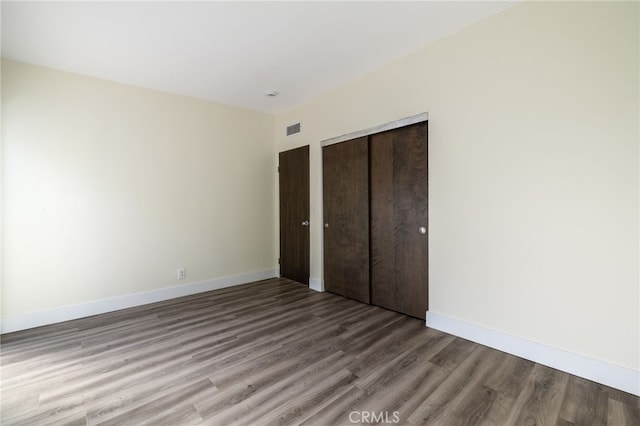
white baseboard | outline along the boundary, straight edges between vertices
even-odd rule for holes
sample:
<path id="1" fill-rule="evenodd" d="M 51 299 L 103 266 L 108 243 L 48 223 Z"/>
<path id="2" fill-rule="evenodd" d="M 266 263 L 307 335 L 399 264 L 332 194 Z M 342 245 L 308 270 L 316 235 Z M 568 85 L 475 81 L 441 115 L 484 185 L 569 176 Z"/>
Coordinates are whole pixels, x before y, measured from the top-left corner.
<path id="1" fill-rule="evenodd" d="M 50 309 L 33 313 L 13 316 L 3 318 L 0 326 L 0 330 L 2 334 L 76 319 L 162 301 L 204 292 L 276 277 L 277 270 L 265 270 L 244 274 L 225 277 L 155 290 L 131 294 Z"/>
<path id="2" fill-rule="evenodd" d="M 324 292 L 324 288 L 323 284 L 321 280 L 317 278 L 311 278 L 310 276 L 309 281 L 309 288 L 315 291 L 320 292 Z"/>
<path id="3" fill-rule="evenodd" d="M 640 372 L 603 361 L 556 348 L 474 324 L 431 312 L 427 311 L 426 324 L 429 327 L 523 358 L 599 383 L 636 395 L 640 397 Z"/>

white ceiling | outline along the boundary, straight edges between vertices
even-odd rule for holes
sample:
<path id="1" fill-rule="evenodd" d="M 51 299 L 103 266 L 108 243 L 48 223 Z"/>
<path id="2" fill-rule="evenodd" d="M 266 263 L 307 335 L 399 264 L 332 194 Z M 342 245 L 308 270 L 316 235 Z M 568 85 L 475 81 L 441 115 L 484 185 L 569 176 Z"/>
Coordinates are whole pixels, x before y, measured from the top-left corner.
<path id="1" fill-rule="evenodd" d="M 116 1 L 106 2 L 56 2 L 2 1 L 2 56 L 20 61 L 138 86 L 180 94 L 272 113 L 282 111 L 304 102 L 342 83 L 355 79 L 453 32 L 512 6 L 515 2 L 456 1 L 388 2 L 174 2 L 155 1 L 137 2 Z M 276 99 L 264 96 L 266 90 L 277 90 L 280 94 Z"/>

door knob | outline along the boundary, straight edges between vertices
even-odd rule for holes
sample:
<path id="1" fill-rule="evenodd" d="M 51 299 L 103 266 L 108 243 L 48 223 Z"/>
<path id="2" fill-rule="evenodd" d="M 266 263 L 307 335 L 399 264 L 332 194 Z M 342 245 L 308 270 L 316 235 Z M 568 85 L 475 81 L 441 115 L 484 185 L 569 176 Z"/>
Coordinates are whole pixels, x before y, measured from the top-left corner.
<path id="1" fill-rule="evenodd" d="M 324 225 L 325 228 L 328 228 L 329 226 L 328 222 L 327 224 L 326 222 Z"/>
<path id="2" fill-rule="evenodd" d="M 304 226 L 309 226 L 309 221 L 307 220 L 305 221 L 303 221 L 302 224 Z"/>
<path id="3" fill-rule="evenodd" d="M 426 235 L 427 231 L 426 227 L 419 227 L 419 233 L 424 235 L 425 233 Z"/>

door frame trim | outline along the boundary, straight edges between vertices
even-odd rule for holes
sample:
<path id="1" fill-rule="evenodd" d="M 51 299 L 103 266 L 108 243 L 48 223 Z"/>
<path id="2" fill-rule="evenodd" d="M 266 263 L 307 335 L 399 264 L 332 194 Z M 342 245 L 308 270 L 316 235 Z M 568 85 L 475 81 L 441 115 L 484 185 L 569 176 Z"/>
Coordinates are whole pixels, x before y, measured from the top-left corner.
<path id="1" fill-rule="evenodd" d="M 428 115 L 427 111 L 422 113 L 399 119 L 366 129 L 353 132 L 321 141 L 321 147 L 323 147 L 357 138 L 374 134 L 422 122 L 428 121 Z"/>

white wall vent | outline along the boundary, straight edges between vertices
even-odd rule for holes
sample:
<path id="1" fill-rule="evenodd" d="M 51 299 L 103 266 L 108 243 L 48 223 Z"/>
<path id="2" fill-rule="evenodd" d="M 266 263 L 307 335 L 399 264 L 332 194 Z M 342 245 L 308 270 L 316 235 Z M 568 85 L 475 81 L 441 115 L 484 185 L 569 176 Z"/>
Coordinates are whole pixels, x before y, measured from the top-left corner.
<path id="1" fill-rule="evenodd" d="M 300 133 L 301 129 L 301 125 L 299 121 L 298 123 L 293 124 L 286 127 L 286 135 L 289 136 L 299 133 Z"/>

